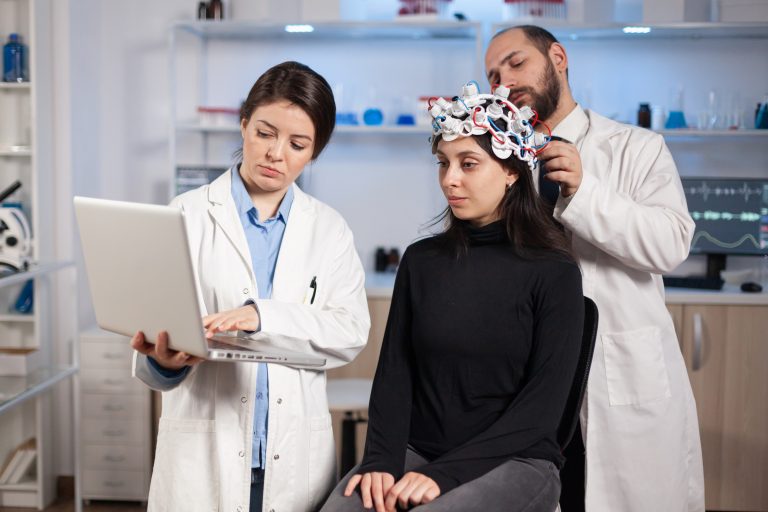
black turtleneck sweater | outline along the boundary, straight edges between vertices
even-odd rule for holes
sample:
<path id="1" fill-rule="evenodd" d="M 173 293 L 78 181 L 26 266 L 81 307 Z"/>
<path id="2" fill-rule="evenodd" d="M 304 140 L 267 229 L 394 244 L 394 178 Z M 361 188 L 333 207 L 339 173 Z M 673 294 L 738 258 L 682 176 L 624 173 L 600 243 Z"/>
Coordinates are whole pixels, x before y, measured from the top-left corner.
<path id="1" fill-rule="evenodd" d="M 441 235 L 416 242 L 405 251 L 396 279 L 389 316 L 369 407 L 369 423 L 365 453 L 360 473 L 379 471 L 391 473 L 398 480 L 402 475 L 407 445 L 431 461 L 413 470 L 434 479 L 444 494 L 515 457 L 546 459 L 560 466 L 564 462 L 555 437 L 578 360 L 583 322 L 583 301 L 580 271 L 574 262 L 552 252 L 538 251 L 523 259 L 512 250 L 499 221 L 479 229 L 471 229 L 468 253 L 458 256 Z"/>

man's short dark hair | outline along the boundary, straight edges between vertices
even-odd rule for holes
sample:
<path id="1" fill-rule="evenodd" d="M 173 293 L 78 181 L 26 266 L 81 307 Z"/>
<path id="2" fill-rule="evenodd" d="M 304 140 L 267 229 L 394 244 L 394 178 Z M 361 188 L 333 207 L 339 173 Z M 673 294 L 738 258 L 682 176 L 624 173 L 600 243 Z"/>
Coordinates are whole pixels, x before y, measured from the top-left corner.
<path id="1" fill-rule="evenodd" d="M 543 55 L 547 56 L 551 45 L 559 42 L 551 32 L 541 27 L 533 25 L 520 25 L 504 29 L 495 34 L 492 39 L 512 30 L 521 30 L 527 38 Z"/>
<path id="2" fill-rule="evenodd" d="M 491 40 L 496 38 L 503 34 L 513 30 L 519 30 L 523 32 L 528 40 L 546 57 L 549 57 L 549 50 L 554 43 L 560 44 L 559 40 L 549 31 L 541 27 L 533 25 L 518 25 L 501 30 L 494 35 Z M 569 76 L 569 71 L 566 67 L 566 80 Z"/>

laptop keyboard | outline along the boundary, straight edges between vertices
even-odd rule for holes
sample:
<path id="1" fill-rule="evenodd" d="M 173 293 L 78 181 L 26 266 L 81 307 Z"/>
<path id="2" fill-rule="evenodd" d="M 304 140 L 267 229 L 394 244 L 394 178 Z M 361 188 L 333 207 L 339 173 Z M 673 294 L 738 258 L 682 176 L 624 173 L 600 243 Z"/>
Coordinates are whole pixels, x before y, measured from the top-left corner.
<path id="1" fill-rule="evenodd" d="M 218 340 L 215 337 L 208 340 L 209 348 L 211 349 L 230 350 L 251 352 L 254 351 L 244 347 L 238 346 Z"/>

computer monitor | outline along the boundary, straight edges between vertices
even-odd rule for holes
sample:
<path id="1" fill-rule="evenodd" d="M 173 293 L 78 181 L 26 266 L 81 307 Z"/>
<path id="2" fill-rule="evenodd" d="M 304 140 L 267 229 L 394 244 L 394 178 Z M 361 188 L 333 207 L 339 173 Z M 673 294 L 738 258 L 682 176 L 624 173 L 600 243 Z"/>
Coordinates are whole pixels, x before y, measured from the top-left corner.
<path id="1" fill-rule="evenodd" d="M 691 246 L 691 254 L 707 254 L 707 277 L 719 277 L 719 271 L 725 268 L 725 259 L 727 255 L 768 255 L 768 178 L 723 178 L 683 177 L 682 181 L 689 212 L 696 224 Z"/>

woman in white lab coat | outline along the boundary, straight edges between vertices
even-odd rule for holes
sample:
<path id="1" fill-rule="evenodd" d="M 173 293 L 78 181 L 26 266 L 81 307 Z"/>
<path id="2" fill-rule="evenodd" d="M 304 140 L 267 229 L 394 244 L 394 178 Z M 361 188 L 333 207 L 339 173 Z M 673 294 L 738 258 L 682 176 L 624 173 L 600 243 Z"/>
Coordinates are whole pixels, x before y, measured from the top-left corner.
<path id="1" fill-rule="evenodd" d="M 185 211 L 189 240 L 206 317 L 202 320 L 209 333 L 238 330 L 275 332 L 310 341 L 278 347 L 326 358 L 325 367 L 308 369 L 271 364 L 258 381 L 265 365 L 201 361 L 186 354 L 169 350 L 164 335 L 151 345 L 138 333 L 131 342 L 137 351 L 133 373 L 149 385 L 165 391 L 148 506 L 150 511 L 233 511 L 262 510 L 257 501 L 263 498 L 263 510 L 282 512 L 312 511 L 323 501 L 335 482 L 335 453 L 327 402 L 325 370 L 350 362 L 365 345 L 370 324 L 364 288 L 364 273 L 348 226 L 336 211 L 302 192 L 294 182 L 307 164 L 318 156 L 329 140 L 335 121 L 335 105 L 330 87 L 322 77 L 302 64 L 287 62 L 271 68 L 255 83 L 241 109 L 242 161 L 211 184 L 178 196 L 172 203 Z M 255 255 L 252 237 L 266 233 L 268 224 L 284 228 L 283 234 L 267 244 L 268 249 Z M 267 405 L 265 447 L 260 445 L 253 416 L 265 417 L 265 401 Z M 253 495 L 255 473 L 260 474 L 258 497 Z M 268 393 L 257 392 L 268 376 Z"/>

